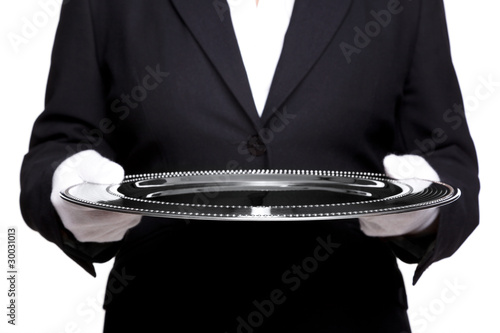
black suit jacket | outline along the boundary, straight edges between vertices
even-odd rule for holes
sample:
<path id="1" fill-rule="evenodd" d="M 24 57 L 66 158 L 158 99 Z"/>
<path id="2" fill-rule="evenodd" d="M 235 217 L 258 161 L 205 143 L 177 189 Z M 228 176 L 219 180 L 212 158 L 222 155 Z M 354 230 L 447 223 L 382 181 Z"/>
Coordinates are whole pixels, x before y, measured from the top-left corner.
<path id="1" fill-rule="evenodd" d="M 263 115 L 258 118 L 232 26 L 229 9 L 225 1 L 187 0 L 72 0 L 64 5 L 54 47 L 46 98 L 46 108 L 35 124 L 29 151 L 23 163 L 21 205 L 25 221 L 93 274 L 92 262 L 107 260 L 120 250 L 117 262 L 124 262 L 129 249 L 145 249 L 157 240 L 176 232 L 194 235 L 201 230 L 213 239 L 215 230 L 233 247 L 233 253 L 249 251 L 252 237 L 263 244 L 262 257 L 269 253 L 278 240 L 261 235 L 290 236 L 284 248 L 306 255 L 320 232 L 336 235 L 335 240 L 344 246 L 338 266 L 356 273 L 345 275 L 348 282 L 357 273 L 378 284 L 389 276 L 391 283 L 383 283 L 396 297 L 402 285 L 391 250 L 404 260 L 418 263 L 415 281 L 430 264 L 453 254 L 478 224 L 478 182 L 475 150 L 466 124 L 459 88 L 451 60 L 442 0 L 395 1 L 377 0 L 297 0 Z M 383 172 L 382 159 L 389 153 L 423 155 L 444 181 L 461 188 L 462 196 L 458 202 L 441 208 L 437 235 L 424 239 L 398 238 L 387 240 L 366 237 L 358 229 L 356 221 L 288 225 L 272 223 L 267 226 L 248 224 L 190 223 L 145 218 L 139 226 L 131 230 L 123 242 L 112 244 L 79 243 L 63 227 L 49 200 L 52 174 L 59 163 L 72 154 L 85 149 L 94 149 L 123 166 L 128 173 L 222 169 L 309 169 Z M 235 244 L 231 231 L 244 239 Z M 144 253 L 158 253 L 158 248 L 152 247 Z M 363 293 L 371 295 L 370 288 L 363 288 Z M 283 262 L 290 263 L 283 252 Z M 286 265 L 276 271 L 285 272 Z"/>

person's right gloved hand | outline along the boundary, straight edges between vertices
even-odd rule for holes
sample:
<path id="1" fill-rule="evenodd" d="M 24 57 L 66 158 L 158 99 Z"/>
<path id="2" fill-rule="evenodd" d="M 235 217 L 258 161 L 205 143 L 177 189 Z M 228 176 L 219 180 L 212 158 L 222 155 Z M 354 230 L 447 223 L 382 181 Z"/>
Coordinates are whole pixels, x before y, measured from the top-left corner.
<path id="1" fill-rule="evenodd" d="M 87 150 L 78 153 L 64 160 L 55 170 L 52 181 L 51 201 L 64 225 L 75 237 L 79 242 L 111 242 L 121 240 L 129 229 L 137 225 L 141 220 L 141 215 L 105 211 L 77 205 L 63 200 L 60 196 L 60 192 L 71 186 L 86 182 L 101 184 L 112 184 L 121 182 L 124 177 L 124 170 L 120 165 L 109 160 L 93 150 Z"/>

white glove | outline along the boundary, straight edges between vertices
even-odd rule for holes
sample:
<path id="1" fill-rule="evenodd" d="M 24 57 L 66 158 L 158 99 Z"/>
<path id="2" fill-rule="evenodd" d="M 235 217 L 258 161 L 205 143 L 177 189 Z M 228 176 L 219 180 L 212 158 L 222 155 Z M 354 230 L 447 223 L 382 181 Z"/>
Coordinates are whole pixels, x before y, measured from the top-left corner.
<path id="1" fill-rule="evenodd" d="M 81 242 L 109 242 L 118 241 L 122 239 L 127 230 L 137 225 L 141 219 L 140 215 L 111 212 L 81 206 L 67 202 L 60 197 L 59 192 L 69 187 L 84 182 L 103 184 L 109 184 L 118 183 L 122 181 L 124 177 L 124 169 L 119 165 L 102 156 L 94 150 L 87 150 L 78 153 L 64 160 L 57 168 L 53 176 L 52 183 L 51 201 L 61 219 L 63 224 L 68 230 L 72 232 L 76 239 Z"/>
<path id="2" fill-rule="evenodd" d="M 408 234 L 417 234 L 429 228 L 436 220 L 439 213 L 439 208 L 434 207 L 432 208 L 404 213 L 365 217 L 359 219 L 361 229 L 366 235 L 376 237 L 385 237 L 398 236 Z M 385 171 L 388 177 L 396 179 L 407 179 L 416 178 L 433 181 L 441 181 L 435 170 L 429 165 L 423 157 L 415 155 L 404 155 L 400 156 L 392 155 L 388 155 L 383 160 Z M 413 186 L 409 180 L 410 185 L 417 191 L 423 190 L 422 186 L 415 182 Z"/>

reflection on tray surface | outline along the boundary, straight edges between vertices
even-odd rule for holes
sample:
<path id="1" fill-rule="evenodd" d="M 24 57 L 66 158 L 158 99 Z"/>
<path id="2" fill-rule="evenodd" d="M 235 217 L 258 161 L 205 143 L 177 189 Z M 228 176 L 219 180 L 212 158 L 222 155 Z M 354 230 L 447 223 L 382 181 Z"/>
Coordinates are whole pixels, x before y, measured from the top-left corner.
<path id="1" fill-rule="evenodd" d="M 210 205 L 272 206 L 328 204 L 355 202 L 359 202 L 384 198 L 400 194 L 403 189 L 392 183 L 365 179 L 342 177 L 329 177 L 317 176 L 303 177 L 299 180 L 289 175 L 264 175 L 254 176 L 250 179 L 245 175 L 237 175 L 212 176 L 204 175 L 204 176 L 160 178 L 136 181 L 122 184 L 117 191 L 126 197 L 152 200 L 161 202 L 184 203 Z"/>

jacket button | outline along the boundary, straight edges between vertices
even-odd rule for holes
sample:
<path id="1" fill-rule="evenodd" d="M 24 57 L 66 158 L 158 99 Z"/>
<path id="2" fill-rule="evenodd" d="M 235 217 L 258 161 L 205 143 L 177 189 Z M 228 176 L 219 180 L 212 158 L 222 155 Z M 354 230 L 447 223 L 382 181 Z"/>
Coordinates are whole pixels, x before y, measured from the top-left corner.
<path id="1" fill-rule="evenodd" d="M 247 148 L 251 155 L 256 156 L 260 156 L 266 153 L 267 148 L 258 135 L 254 135 L 250 137 L 250 138 L 247 142 Z"/>

